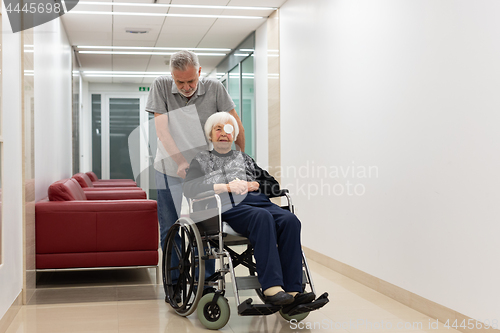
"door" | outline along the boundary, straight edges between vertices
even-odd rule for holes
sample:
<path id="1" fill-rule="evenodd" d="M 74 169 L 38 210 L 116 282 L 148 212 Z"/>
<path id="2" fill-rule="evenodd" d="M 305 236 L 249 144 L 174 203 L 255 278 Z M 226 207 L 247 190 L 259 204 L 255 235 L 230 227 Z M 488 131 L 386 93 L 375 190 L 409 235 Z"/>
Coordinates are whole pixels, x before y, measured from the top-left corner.
<path id="1" fill-rule="evenodd" d="M 149 134 L 147 130 L 148 114 L 143 111 L 145 107 L 145 96 L 130 94 L 126 95 L 110 94 L 102 94 L 101 123 L 101 140 L 100 144 L 101 174 L 101 179 L 135 179 L 142 188 L 148 193 L 149 191 L 149 176 L 148 172 L 140 172 L 147 169 L 149 164 L 150 156 L 147 145 Z"/>

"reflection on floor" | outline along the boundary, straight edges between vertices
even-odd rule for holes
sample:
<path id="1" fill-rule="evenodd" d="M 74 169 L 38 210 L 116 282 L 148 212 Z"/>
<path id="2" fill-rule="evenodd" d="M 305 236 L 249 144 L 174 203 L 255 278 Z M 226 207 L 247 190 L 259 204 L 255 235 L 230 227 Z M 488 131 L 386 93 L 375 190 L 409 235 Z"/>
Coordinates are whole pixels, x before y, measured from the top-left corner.
<path id="1" fill-rule="evenodd" d="M 23 306 L 7 331 L 8 333 L 35 332 L 39 333 L 52 332 L 153 332 L 175 333 L 208 331 L 203 327 L 194 314 L 186 318 L 176 315 L 164 301 L 164 293 L 161 285 L 156 285 L 155 273 L 153 269 L 137 269 L 131 270 L 44 273 L 38 276 L 37 292 L 29 305 Z M 330 295 L 330 302 L 323 308 L 312 313 L 300 324 L 288 323 L 277 314 L 257 317 L 239 317 L 237 313 L 231 287 L 227 287 L 227 295 L 231 308 L 230 322 L 220 331 L 237 333 L 256 332 L 434 332 L 459 332 L 445 327 L 440 323 L 436 328 L 436 321 L 317 263 L 309 261 L 318 294 L 327 291 Z M 254 292 L 248 291 L 243 295 L 256 299 Z"/>
<path id="2" fill-rule="evenodd" d="M 105 302 L 139 300 L 145 300 L 164 299 L 163 287 L 155 283 L 156 277 L 155 269 L 149 268 L 141 268 L 137 269 L 98 270 L 90 271 L 75 271 L 47 272 L 37 273 L 37 288 L 34 295 L 28 305 L 37 304 L 49 304 L 95 302 Z"/>

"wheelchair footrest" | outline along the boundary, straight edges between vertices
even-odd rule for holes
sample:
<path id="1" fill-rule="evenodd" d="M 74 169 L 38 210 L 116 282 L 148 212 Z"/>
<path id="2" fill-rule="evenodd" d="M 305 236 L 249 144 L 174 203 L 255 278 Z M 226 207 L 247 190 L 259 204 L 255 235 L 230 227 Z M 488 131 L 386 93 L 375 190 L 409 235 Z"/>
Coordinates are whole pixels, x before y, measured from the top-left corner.
<path id="1" fill-rule="evenodd" d="M 326 293 L 323 294 L 314 301 L 310 303 L 305 304 L 301 304 L 297 306 L 290 310 L 287 314 L 290 316 L 313 311 L 318 309 L 322 307 L 328 303 L 329 301 L 328 297 L 328 293 L 324 292 Z"/>
<path id="2" fill-rule="evenodd" d="M 242 316 L 265 315 L 269 315 L 274 313 L 280 310 L 282 306 L 276 306 L 269 304 L 252 304 L 253 300 L 249 298 L 238 306 L 238 314 Z"/>

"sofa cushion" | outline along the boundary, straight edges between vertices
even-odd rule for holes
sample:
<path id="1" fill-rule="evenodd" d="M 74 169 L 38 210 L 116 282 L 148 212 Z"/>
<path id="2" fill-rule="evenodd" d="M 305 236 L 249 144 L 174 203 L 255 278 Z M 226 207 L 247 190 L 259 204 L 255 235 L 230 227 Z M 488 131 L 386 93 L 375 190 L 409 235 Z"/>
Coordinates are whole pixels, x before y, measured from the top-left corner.
<path id="1" fill-rule="evenodd" d="M 72 178 L 76 179 L 82 188 L 90 187 L 94 187 L 92 182 L 88 175 L 84 173 L 78 173 L 72 176 L 74 177 Z"/>
<path id="2" fill-rule="evenodd" d="M 50 185 L 48 191 L 48 196 L 50 201 L 66 201 L 83 200 L 87 200 L 86 196 L 78 182 L 74 179 L 65 179 L 57 181 Z"/>

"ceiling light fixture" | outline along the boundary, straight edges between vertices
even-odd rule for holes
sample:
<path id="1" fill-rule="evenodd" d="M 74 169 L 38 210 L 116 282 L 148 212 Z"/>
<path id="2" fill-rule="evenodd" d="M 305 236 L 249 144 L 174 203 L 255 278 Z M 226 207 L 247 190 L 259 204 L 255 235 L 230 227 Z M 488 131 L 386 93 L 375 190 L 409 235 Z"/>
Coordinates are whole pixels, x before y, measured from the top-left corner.
<path id="1" fill-rule="evenodd" d="M 106 77 L 111 78 L 109 77 L 124 78 L 155 78 L 159 76 L 166 75 L 170 75 L 170 72 L 141 72 L 119 71 L 83 71 L 84 77 Z M 202 72 L 201 75 L 206 75 L 206 73 Z"/>
<path id="2" fill-rule="evenodd" d="M 172 55 L 175 53 L 173 52 L 138 52 L 116 51 L 78 51 L 78 53 L 85 54 L 92 54 L 113 55 Z M 196 53 L 196 55 L 201 56 L 224 56 L 227 54 L 223 53 Z"/>
<path id="3" fill-rule="evenodd" d="M 203 51 L 210 51 L 227 52 L 232 50 L 228 48 L 200 48 L 192 47 L 194 48 L 172 47 L 146 47 L 124 46 L 76 46 L 76 48 L 81 49 L 117 49 L 140 50 L 171 50 L 175 51 L 180 50 Z"/>
<path id="4" fill-rule="evenodd" d="M 159 76 L 157 75 L 126 75 L 102 74 L 87 74 L 89 75 L 85 75 L 85 77 L 99 77 L 118 78 L 155 78 Z"/>
<path id="5" fill-rule="evenodd" d="M 137 34 L 143 34 L 150 33 L 148 32 L 152 29 L 146 28 L 126 28 L 126 33 Z"/>
<path id="6" fill-rule="evenodd" d="M 202 18 L 217 18 L 240 19 L 263 19 L 268 17 L 258 16 L 245 16 L 223 15 L 215 15 L 193 14 L 183 14 L 161 13 L 149 13 L 127 12 L 119 12 L 87 11 L 73 11 L 68 11 L 68 14 L 77 14 L 100 15 L 104 15 L 127 16 L 148 16 L 171 17 L 179 17 Z"/>
<path id="7" fill-rule="evenodd" d="M 80 5 L 98 5 L 111 6 L 109 5 L 118 6 L 124 6 L 147 7 L 164 7 L 181 8 L 204 9 L 225 9 L 248 10 L 274 10 L 279 9 L 276 7 L 256 7 L 234 6 L 200 5 L 191 5 L 173 4 L 169 4 L 153 3 L 155 4 L 147 3 L 134 3 L 112 2 L 101 2 L 85 1 L 81 1 L 77 3 Z M 72 1 L 70 0 L 66 0 L 67 3 Z"/>
<path id="8" fill-rule="evenodd" d="M 102 74 L 102 75 L 106 74 L 127 75 L 169 75 L 172 73 L 168 72 L 150 72 L 130 71 L 83 71 L 83 74 Z"/>

